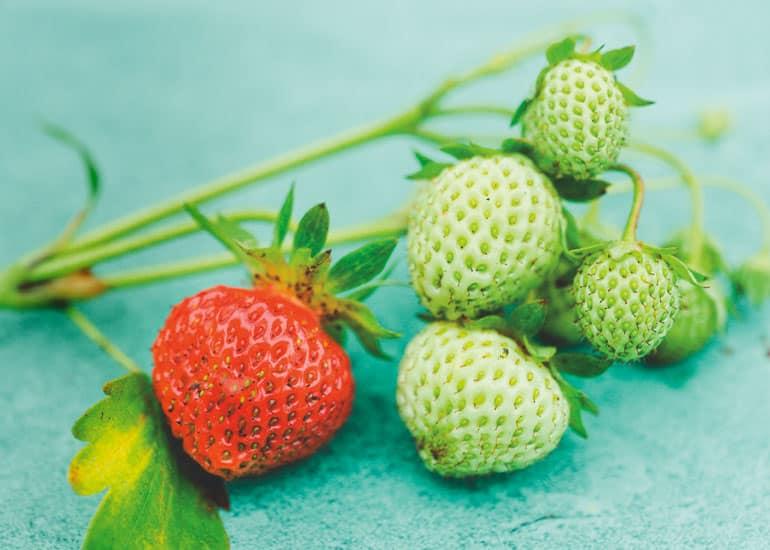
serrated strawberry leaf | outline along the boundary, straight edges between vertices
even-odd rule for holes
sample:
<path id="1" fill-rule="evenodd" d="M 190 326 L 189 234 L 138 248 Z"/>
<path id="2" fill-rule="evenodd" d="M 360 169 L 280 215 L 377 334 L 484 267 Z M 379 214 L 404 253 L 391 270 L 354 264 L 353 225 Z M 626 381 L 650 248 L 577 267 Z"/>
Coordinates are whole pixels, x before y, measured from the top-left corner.
<path id="1" fill-rule="evenodd" d="M 528 302 L 520 305 L 513 310 L 509 317 L 509 324 L 512 330 L 518 334 L 525 337 L 532 337 L 540 331 L 545 320 L 546 314 L 546 308 L 541 302 Z"/>
<path id="2" fill-rule="evenodd" d="M 555 188 L 561 197 L 566 200 L 574 202 L 586 202 L 594 200 L 606 194 L 607 190 L 611 185 L 611 183 L 598 179 L 582 180 L 566 177 L 552 180 Z"/>
<path id="3" fill-rule="evenodd" d="M 300 221 L 294 236 L 293 249 L 295 251 L 305 248 L 310 250 L 312 256 L 317 255 L 323 248 L 326 242 L 330 222 L 328 210 L 324 202 L 313 207 L 307 211 Z"/>
<path id="4" fill-rule="evenodd" d="M 647 106 L 651 105 L 655 103 L 654 101 L 645 99 L 639 96 L 632 90 L 620 82 L 616 80 L 616 84 L 620 90 L 627 104 L 632 107 L 640 107 Z"/>
<path id="5" fill-rule="evenodd" d="M 412 180 L 431 180 L 438 176 L 447 168 L 451 167 L 452 163 L 443 163 L 431 161 L 421 166 L 420 170 L 419 170 L 406 176 L 407 179 Z"/>
<path id="6" fill-rule="evenodd" d="M 328 276 L 327 289 L 332 293 L 338 293 L 353 289 L 370 281 L 384 269 L 397 244 L 397 239 L 386 239 L 368 243 L 344 256 L 332 266 Z"/>
<path id="7" fill-rule="evenodd" d="M 274 228 L 274 231 L 272 245 L 275 248 L 280 249 L 286 237 L 290 225 L 293 207 L 295 184 L 292 183 L 279 211 Z"/>
<path id="8" fill-rule="evenodd" d="M 552 66 L 571 57 L 575 52 L 576 42 L 573 37 L 567 37 L 561 41 L 551 44 L 546 51 L 546 58 L 550 66 Z"/>
<path id="9" fill-rule="evenodd" d="M 514 113 L 510 122 L 510 127 L 514 127 L 519 124 L 524 115 L 532 102 L 532 98 L 527 98 L 522 101 L 519 105 Z"/>
<path id="10" fill-rule="evenodd" d="M 555 355 L 551 360 L 551 364 L 560 371 L 569 374 L 582 377 L 595 377 L 604 373 L 612 364 L 612 360 L 582 353 L 560 352 Z"/>
<path id="11" fill-rule="evenodd" d="M 635 46 L 634 45 L 608 51 L 602 54 L 600 60 L 600 64 L 609 71 L 616 71 L 622 69 L 630 63 L 635 53 Z"/>
<path id="12" fill-rule="evenodd" d="M 150 379 L 145 374 L 133 373 L 110 382 L 103 388 L 107 397 L 88 410 L 73 426 L 73 435 L 88 444 L 73 458 L 68 475 L 71 486 L 79 495 L 92 495 L 107 490 L 89 526 L 83 545 L 84 549 L 120 548 L 128 550 L 153 548 L 162 549 L 192 548 L 225 549 L 230 545 L 217 509 L 228 507 L 228 501 L 222 480 L 206 473 L 183 452 L 178 442 L 169 433 L 161 410 L 154 396 Z"/>

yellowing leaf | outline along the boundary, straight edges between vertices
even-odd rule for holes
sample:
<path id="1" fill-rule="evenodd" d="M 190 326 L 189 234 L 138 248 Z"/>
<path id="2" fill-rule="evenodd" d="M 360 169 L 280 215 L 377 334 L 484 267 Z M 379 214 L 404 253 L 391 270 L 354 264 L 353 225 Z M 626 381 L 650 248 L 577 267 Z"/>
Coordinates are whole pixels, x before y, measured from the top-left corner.
<path id="1" fill-rule="evenodd" d="M 75 456 L 70 466 L 68 479 L 76 493 L 89 495 L 107 490 L 91 522 L 83 544 L 84 549 L 120 548 L 124 550 L 197 548 L 208 549 L 229 548 L 228 539 L 218 512 L 218 506 L 227 507 L 227 498 L 222 481 L 206 473 L 182 451 L 177 440 L 172 438 L 153 393 L 150 380 L 145 374 L 134 373 L 107 383 L 103 389 L 107 397 L 89 409 L 73 426 L 73 435 L 88 444 Z"/>

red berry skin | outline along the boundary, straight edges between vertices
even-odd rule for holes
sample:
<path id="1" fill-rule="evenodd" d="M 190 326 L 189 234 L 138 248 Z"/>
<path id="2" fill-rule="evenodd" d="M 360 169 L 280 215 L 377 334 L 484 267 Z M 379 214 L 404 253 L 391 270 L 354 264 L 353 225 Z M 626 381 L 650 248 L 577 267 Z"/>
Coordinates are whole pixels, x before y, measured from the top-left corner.
<path id="1" fill-rule="evenodd" d="M 258 474 L 310 455 L 329 440 L 349 416 L 355 392 L 348 355 L 322 328 L 318 315 L 298 300 L 276 289 L 264 287 L 247 289 L 217 286 L 185 299 L 173 308 L 152 348 L 154 360 L 153 385 L 174 436 L 182 440 L 185 451 L 207 471 L 227 479 Z"/>

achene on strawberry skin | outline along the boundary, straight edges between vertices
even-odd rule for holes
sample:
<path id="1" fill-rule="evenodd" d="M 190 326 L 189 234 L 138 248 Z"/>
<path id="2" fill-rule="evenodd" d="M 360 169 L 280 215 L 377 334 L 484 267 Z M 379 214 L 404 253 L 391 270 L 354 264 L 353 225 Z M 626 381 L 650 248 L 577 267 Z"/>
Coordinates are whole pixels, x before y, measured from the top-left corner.
<path id="1" fill-rule="evenodd" d="M 340 337 L 347 325 L 373 355 L 382 355 L 378 339 L 398 336 L 380 326 L 369 310 L 359 302 L 376 288 L 376 282 L 363 286 L 382 271 L 397 243 L 392 239 L 369 243 L 343 257 L 336 265 L 330 266 L 330 252 L 323 250 L 328 229 L 328 212 L 322 204 L 310 210 L 300 221 L 288 259 L 280 250 L 287 232 L 294 192 L 290 192 L 279 217 L 272 247 L 256 248 L 255 239 L 226 219 L 209 220 L 194 208 L 189 210 L 199 223 L 243 259 L 254 278 L 254 289 L 215 286 L 186 299 L 174 306 L 152 348 L 154 361 L 153 386 L 174 436 L 181 439 L 186 452 L 207 471 L 227 479 L 258 474 L 308 456 L 329 441 L 349 416 L 354 398 L 354 383 L 348 354 L 326 330 Z M 344 298 L 334 294 L 350 291 Z"/>

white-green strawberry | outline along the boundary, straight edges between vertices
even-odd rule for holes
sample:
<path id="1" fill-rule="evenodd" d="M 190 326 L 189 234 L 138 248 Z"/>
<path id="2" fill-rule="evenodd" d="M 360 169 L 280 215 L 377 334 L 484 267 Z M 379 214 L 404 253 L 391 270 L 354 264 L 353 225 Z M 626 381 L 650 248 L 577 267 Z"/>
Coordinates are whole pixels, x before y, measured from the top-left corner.
<path id="1" fill-rule="evenodd" d="M 599 351 L 610 358 L 628 362 L 637 360 L 647 355 L 658 346 L 671 328 L 679 310 L 680 298 L 676 275 L 662 256 L 645 248 L 641 243 L 621 241 L 612 244 L 585 259 L 575 277 L 573 285 L 578 323 L 586 339 Z"/>
<path id="2" fill-rule="evenodd" d="M 427 468 L 444 476 L 455 477 L 475 476 L 524 468 L 543 458 L 556 448 L 569 422 L 570 407 L 559 385 L 545 366 L 529 356 L 517 342 L 492 330 L 465 328 L 451 322 L 433 322 L 425 327 L 409 344 L 400 364 L 396 397 L 399 413 L 416 441 L 419 454 Z"/>
<path id="3" fill-rule="evenodd" d="M 680 279 L 677 284 L 680 294 L 680 310 L 671 328 L 660 344 L 647 358 L 648 363 L 660 365 L 675 363 L 683 360 L 701 350 L 719 330 L 723 328 L 726 321 L 726 311 L 725 298 L 716 281 L 709 281 L 707 288 L 702 288 Z"/>
<path id="4" fill-rule="evenodd" d="M 534 96 L 523 103 L 515 120 L 521 118 L 524 137 L 530 142 L 539 165 L 546 173 L 558 179 L 588 180 L 603 172 L 615 162 L 627 139 L 629 106 L 650 104 L 617 81 L 613 72 L 630 62 L 634 49 L 630 47 L 604 53 L 579 54 L 575 52 L 575 43 L 569 39 L 549 47 L 548 55 L 549 65 L 538 77 Z"/>
<path id="5" fill-rule="evenodd" d="M 562 215 L 560 201 L 550 181 L 526 156 L 497 154 L 492 156 L 474 156 L 444 169 L 419 196 L 421 201 L 414 206 L 408 229 L 408 260 L 412 283 L 422 303 L 434 317 L 455 320 L 463 317 L 474 318 L 485 312 L 496 310 L 522 298 L 531 290 L 540 285 L 557 263 L 561 250 L 561 233 Z"/>

